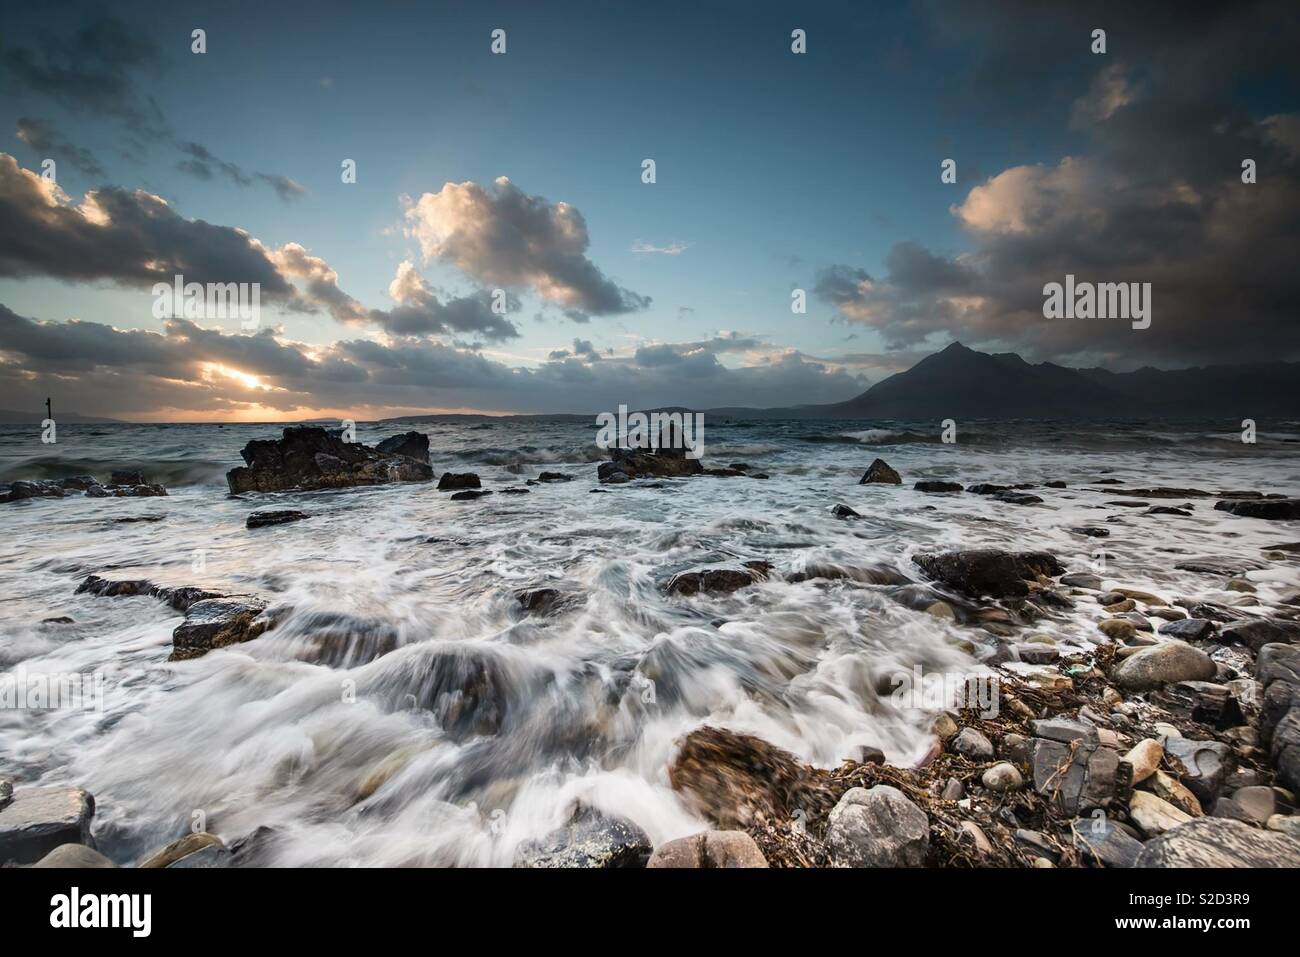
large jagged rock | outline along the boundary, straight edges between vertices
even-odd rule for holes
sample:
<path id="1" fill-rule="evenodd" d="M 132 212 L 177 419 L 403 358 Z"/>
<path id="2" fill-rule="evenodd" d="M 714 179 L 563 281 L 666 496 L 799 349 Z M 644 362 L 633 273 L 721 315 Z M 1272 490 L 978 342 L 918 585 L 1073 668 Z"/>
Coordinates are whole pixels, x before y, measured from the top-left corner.
<path id="1" fill-rule="evenodd" d="M 579 805 L 568 823 L 537 841 L 524 842 L 515 853 L 514 866 L 524 868 L 597 868 L 604 869 L 645 867 L 652 853 L 650 840 L 643 830 L 630 821 L 606 815 L 590 807 Z"/>
<path id="2" fill-rule="evenodd" d="M 882 459 L 876 458 L 870 465 L 860 480 L 858 484 L 901 484 L 901 477 L 898 472 L 891 467 Z"/>
<path id="3" fill-rule="evenodd" d="M 1157 868 L 1259 868 L 1300 867 L 1300 842 L 1277 832 L 1258 829 L 1230 819 L 1218 817 L 1200 817 L 1176 826 L 1147 842 L 1138 855 L 1134 866 Z"/>
<path id="4" fill-rule="evenodd" d="M 90 827 L 95 808 L 94 798 L 80 788 L 36 787 L 17 789 L 9 802 L 0 806 L 0 864 L 33 864 L 62 844 L 90 844 Z"/>
<path id="5" fill-rule="evenodd" d="M 386 454 L 393 454 L 402 455 L 427 464 L 430 462 L 429 451 L 429 439 L 427 434 L 411 431 L 381 440 L 375 447 L 376 451 Z"/>
<path id="6" fill-rule="evenodd" d="M 921 553 L 913 556 L 911 560 L 932 578 L 949 586 L 977 597 L 986 596 L 997 598 L 1024 598 L 1030 591 L 1027 582 L 1035 581 L 1039 575 L 1056 576 L 1065 570 L 1053 555 L 1045 552 L 1011 552 L 993 549 L 976 549 L 934 553 Z"/>
<path id="7" fill-rule="evenodd" d="M 284 429 L 281 440 L 251 440 L 240 453 L 246 464 L 226 472 L 231 493 L 332 489 L 410 481 L 428 481 L 434 476 L 429 463 L 397 452 L 386 452 L 357 443 L 344 442 L 340 435 L 316 426 L 291 426 Z M 408 448 L 412 447 L 407 433 L 400 446 Z"/>
<path id="8" fill-rule="evenodd" d="M 665 448 L 655 451 L 651 450 L 612 448 L 610 461 L 600 463 L 598 467 L 598 478 L 602 483 L 615 484 L 639 478 L 654 477 L 680 477 L 701 474 L 705 469 L 698 459 L 686 457 L 680 450 Z"/>

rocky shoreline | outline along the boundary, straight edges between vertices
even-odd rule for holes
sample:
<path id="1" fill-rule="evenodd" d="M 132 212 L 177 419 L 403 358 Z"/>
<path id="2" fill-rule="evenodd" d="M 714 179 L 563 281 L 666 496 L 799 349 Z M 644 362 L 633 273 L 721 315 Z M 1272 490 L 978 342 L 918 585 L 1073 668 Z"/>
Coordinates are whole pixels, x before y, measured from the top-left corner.
<path id="1" fill-rule="evenodd" d="M 1090 570 L 1070 568 L 1048 551 L 996 549 L 921 550 L 910 556 L 916 578 L 885 565 L 779 567 L 759 559 L 668 574 L 660 587 L 676 601 L 738 591 L 769 580 L 847 579 L 880 587 L 900 603 L 969 631 L 994 652 L 971 664 L 971 676 L 994 684 L 992 700 L 956 700 L 933 710 L 929 750 L 914 767 L 892 766 L 878 748 L 866 747 L 834 769 L 815 767 L 759 738 L 708 725 L 685 734 L 665 775 L 679 799 L 712 829 L 655 846 L 636 824 L 581 805 L 558 831 L 516 849 L 520 867 L 1065 867 L 1300 866 L 1300 591 L 1265 609 L 1244 573 L 1295 559 L 1300 543 L 1282 543 L 1252 555 L 1186 557 L 1174 567 L 1206 576 L 1242 597 L 1232 606 L 1192 595 L 1160 595 Z M 337 436 L 310 427 L 286 429 L 283 439 L 245 446 L 246 469 L 232 469 L 231 491 L 329 488 L 432 478 L 427 437 L 411 433 L 335 456 Z M 22 787 L 0 777 L 0 864 L 23 866 L 117 866 L 93 851 L 94 796 L 77 788 Z M 287 611 L 267 597 L 90 575 L 76 590 L 96 597 L 151 597 L 182 614 L 169 660 L 179 662 L 271 632 Z M 1215 508 L 1248 521 L 1291 521 L 1293 499 L 1272 493 L 1174 488 L 1113 488 L 1099 480 L 1116 508 L 1143 508 L 1172 522 L 1195 503 L 1161 512 L 1147 500 L 1219 499 Z M 256 863 L 275 837 L 263 829 L 228 843 L 213 834 L 189 835 L 136 861 L 139 866 L 222 866 Z M 598 485 L 709 475 L 764 477 L 743 463 L 716 470 L 684 457 L 619 450 L 597 469 Z M 989 495 L 1011 507 L 1033 507 L 1031 486 L 918 482 L 924 493 Z M 563 615 L 582 598 L 552 589 L 529 589 L 515 594 L 520 616 Z M 484 695 L 483 674 L 464 668 L 437 681 L 441 693 L 469 701 Z M 1059 640 L 1040 626 L 1082 608 L 1096 619 L 1096 631 Z M 447 472 L 437 488 L 461 501 L 488 494 L 476 474 Z M 294 509 L 251 512 L 249 529 L 297 522 L 310 516 Z M 902 486 L 902 477 L 882 460 L 874 461 L 858 484 Z M 572 481 L 574 475 L 546 471 L 526 486 Z M 1106 537 L 1105 524 L 1072 529 L 1082 537 Z M 850 521 L 860 513 L 841 504 L 836 514 Z M 474 725 L 466 733 L 494 733 L 494 725 Z"/>

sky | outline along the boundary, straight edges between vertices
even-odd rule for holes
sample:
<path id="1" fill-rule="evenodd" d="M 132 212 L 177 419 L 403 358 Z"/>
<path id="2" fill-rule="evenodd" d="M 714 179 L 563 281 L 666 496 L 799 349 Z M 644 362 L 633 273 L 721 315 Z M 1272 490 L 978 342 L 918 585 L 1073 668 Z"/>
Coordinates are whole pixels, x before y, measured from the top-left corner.
<path id="1" fill-rule="evenodd" d="M 1300 358 L 1300 97 L 1294 3 L 1044 5 L 1031 3 L 317 3 L 170 3 L 6 5 L 0 31 L 0 409 L 37 410 L 52 395 L 62 409 L 143 421 L 365 419 L 423 411 L 588 412 L 652 406 L 779 406 L 842 401 L 952 342 L 1070 366 L 1173 367 Z M 1152 323 L 1043 318 L 1043 285 L 1069 275 L 1095 282 L 1151 283 Z M 210 313 L 160 317 L 154 285 L 179 276 L 193 283 L 258 283 L 261 309 L 255 329 Z"/>

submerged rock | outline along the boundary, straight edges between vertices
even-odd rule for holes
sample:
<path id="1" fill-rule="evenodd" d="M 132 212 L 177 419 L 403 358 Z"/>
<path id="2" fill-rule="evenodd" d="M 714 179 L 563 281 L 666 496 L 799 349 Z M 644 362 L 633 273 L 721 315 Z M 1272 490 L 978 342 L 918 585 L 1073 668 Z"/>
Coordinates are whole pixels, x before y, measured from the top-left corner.
<path id="1" fill-rule="evenodd" d="M 49 787 L 17 788 L 8 804 L 0 804 L 0 864 L 33 864 L 63 844 L 87 844 L 91 842 L 90 827 L 95 808 L 94 798 L 86 791 L 78 788 Z"/>
<path id="2" fill-rule="evenodd" d="M 537 841 L 524 842 L 515 853 L 514 866 L 521 868 L 644 868 L 651 857 L 652 849 L 648 836 L 632 822 L 606 815 L 590 807 L 579 806 L 568 823 Z"/>
<path id="3" fill-rule="evenodd" d="M 690 596 L 702 593 L 729 593 L 767 578 L 772 567 L 769 563 L 761 561 L 746 562 L 744 568 L 738 569 L 723 568 L 679 573 L 671 578 L 665 587 L 665 592 L 670 595 Z"/>
<path id="4" fill-rule="evenodd" d="M 964 489 L 960 483 L 937 480 L 916 481 L 913 489 L 928 493 L 937 493 L 960 492 Z"/>
<path id="5" fill-rule="evenodd" d="M 440 491 L 470 489 L 478 489 L 482 486 L 478 475 L 474 473 L 454 473 L 448 472 L 441 475 L 436 488 Z"/>
<path id="6" fill-rule="evenodd" d="M 901 484 L 901 477 L 898 472 L 891 467 L 882 459 L 876 458 L 870 465 L 860 480 L 858 484 Z"/>
<path id="7" fill-rule="evenodd" d="M 759 847 L 749 835 L 742 831 L 718 831 L 712 830 L 667 842 L 656 848 L 648 863 L 648 868 L 767 868 L 768 864 Z"/>
<path id="8" fill-rule="evenodd" d="M 860 513 L 846 505 L 837 503 L 831 510 L 831 514 L 838 519 L 852 519 L 861 517 Z"/>
<path id="9" fill-rule="evenodd" d="M 1054 576 L 1065 571 L 1055 557 L 1045 552 L 1010 552 L 992 549 L 977 549 L 936 553 L 921 553 L 913 556 L 911 560 L 933 579 L 977 597 L 986 595 L 996 598 L 1022 598 L 1029 594 L 1028 582 L 1035 581 L 1039 575 Z"/>
<path id="10" fill-rule="evenodd" d="M 231 469 L 226 476 L 231 493 L 332 489 L 410 481 L 428 481 L 433 474 L 428 462 L 395 452 L 387 452 L 358 443 L 345 442 L 340 435 L 317 426 L 292 426 L 284 428 L 281 439 L 249 441 L 240 453 L 247 466 Z M 411 448 L 410 439 L 400 435 L 400 447 Z"/>

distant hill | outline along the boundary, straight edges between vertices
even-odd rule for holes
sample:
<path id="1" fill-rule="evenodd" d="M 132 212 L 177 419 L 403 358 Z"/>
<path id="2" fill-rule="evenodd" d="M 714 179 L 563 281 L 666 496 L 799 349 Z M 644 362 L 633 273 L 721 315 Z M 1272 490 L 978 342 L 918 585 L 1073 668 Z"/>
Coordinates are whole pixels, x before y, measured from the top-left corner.
<path id="1" fill-rule="evenodd" d="M 1125 374 L 1098 369 L 1073 369 L 1050 363 L 1030 364 L 1014 353 L 985 354 L 956 343 L 885 379 L 858 396 L 843 403 L 776 410 L 754 410 L 754 417 L 770 418 L 782 413 L 790 417 L 923 419 L 928 418 L 1030 418 L 1089 419 L 1123 417 L 1237 416 L 1241 418 L 1300 414 L 1300 363 L 1282 362 L 1167 371 L 1145 368 Z M 715 410 L 734 417 L 744 417 L 746 409 Z"/>
<path id="2" fill-rule="evenodd" d="M 4 409 L 0 409 L 0 425 L 39 425 L 46 417 L 44 411 L 34 412 L 27 412 Z M 100 417 L 86 416 L 73 412 L 56 411 L 54 417 L 57 424 L 122 424 L 122 420 Z"/>

